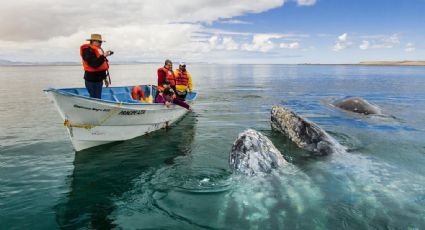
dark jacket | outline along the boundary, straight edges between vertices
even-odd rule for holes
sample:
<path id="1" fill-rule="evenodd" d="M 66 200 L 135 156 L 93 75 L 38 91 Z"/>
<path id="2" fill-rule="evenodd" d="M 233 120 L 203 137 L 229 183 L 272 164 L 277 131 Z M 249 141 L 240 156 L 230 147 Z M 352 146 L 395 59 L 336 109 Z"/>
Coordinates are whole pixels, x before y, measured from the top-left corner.
<path id="1" fill-rule="evenodd" d="M 96 56 L 92 49 L 88 47 L 88 48 L 83 49 L 83 58 L 87 63 L 89 65 L 94 68 L 96 68 L 102 65 L 104 61 L 106 61 L 105 57 L 102 55 L 98 57 L 96 57 Z M 86 80 L 92 82 L 100 82 L 107 78 L 105 77 L 107 76 L 106 71 L 92 72 L 85 71 L 84 78 Z"/>

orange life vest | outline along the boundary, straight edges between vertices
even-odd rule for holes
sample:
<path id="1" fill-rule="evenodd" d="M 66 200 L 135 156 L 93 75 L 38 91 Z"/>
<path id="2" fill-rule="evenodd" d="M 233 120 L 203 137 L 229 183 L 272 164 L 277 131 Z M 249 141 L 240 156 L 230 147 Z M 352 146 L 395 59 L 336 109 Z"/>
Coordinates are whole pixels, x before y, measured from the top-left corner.
<path id="1" fill-rule="evenodd" d="M 182 72 L 182 71 L 178 70 L 180 71 L 177 71 L 178 73 L 176 77 L 176 85 L 181 85 L 188 86 L 189 79 L 187 73 L 187 71 Z"/>
<path id="2" fill-rule="evenodd" d="M 162 93 L 164 89 L 164 87 L 162 86 L 157 86 L 156 90 L 157 88 L 157 93 Z"/>
<path id="3" fill-rule="evenodd" d="M 143 99 L 141 100 L 146 101 L 146 99 L 143 89 L 139 86 L 134 86 L 132 90 L 132 97 L 134 100 L 138 100 Z"/>
<path id="4" fill-rule="evenodd" d="M 175 77 L 174 72 L 165 68 L 160 68 L 166 75 L 166 80 L 167 78 L 170 83 L 170 86 L 173 87 L 176 85 Z"/>
<path id="5" fill-rule="evenodd" d="M 162 86 L 156 86 L 156 95 L 160 94 L 158 93 L 163 93 L 163 92 L 165 88 Z M 174 92 L 173 98 L 177 97 L 176 96 Z"/>
<path id="6" fill-rule="evenodd" d="M 105 61 L 100 66 L 96 68 L 92 67 L 84 60 L 83 55 L 83 50 L 88 47 L 92 49 L 95 54 L 97 58 L 100 56 L 98 49 L 104 50 L 100 48 L 90 44 L 83 44 L 80 48 L 80 55 L 82 58 L 82 62 L 84 70 L 90 72 L 96 72 L 105 71 L 109 69 L 108 61 L 107 60 L 105 56 Z"/>

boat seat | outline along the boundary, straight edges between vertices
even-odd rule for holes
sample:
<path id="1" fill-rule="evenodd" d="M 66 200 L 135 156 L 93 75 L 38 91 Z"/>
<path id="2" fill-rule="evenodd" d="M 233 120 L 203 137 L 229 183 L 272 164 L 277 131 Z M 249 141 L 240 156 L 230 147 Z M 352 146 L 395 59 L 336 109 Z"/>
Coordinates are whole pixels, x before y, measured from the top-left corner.
<path id="1" fill-rule="evenodd" d="M 111 94 L 104 94 L 102 93 L 101 99 L 103 100 L 114 101 L 115 101 L 115 100 Z"/>
<path id="2" fill-rule="evenodd" d="M 114 101 L 119 102 L 134 102 L 134 101 L 131 97 L 130 93 L 114 93 L 112 96 L 112 99 L 113 97 Z"/>
<path id="3" fill-rule="evenodd" d="M 118 88 L 107 88 L 110 89 L 110 92 L 111 90 L 113 94 L 127 93 L 131 92 L 128 90 L 128 87 L 122 87 Z"/>

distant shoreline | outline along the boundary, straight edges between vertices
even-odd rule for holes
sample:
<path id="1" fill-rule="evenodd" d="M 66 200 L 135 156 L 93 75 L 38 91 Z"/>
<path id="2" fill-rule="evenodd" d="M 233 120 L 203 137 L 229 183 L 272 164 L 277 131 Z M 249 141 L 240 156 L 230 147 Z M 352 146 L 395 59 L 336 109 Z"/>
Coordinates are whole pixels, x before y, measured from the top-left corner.
<path id="1" fill-rule="evenodd" d="M 367 65 L 384 66 L 425 66 L 425 61 L 363 61 L 365 62 L 361 62 L 357 65 Z"/>
<path id="2" fill-rule="evenodd" d="M 14 63 L 4 63 L 6 64 L 0 63 L 0 66 L 9 67 L 18 66 L 22 67 L 29 66 L 27 67 L 36 66 L 81 66 L 81 63 L 21 63 L 18 62 Z M 141 63 L 130 62 L 128 63 L 112 63 L 109 65 L 130 65 L 149 64 L 163 64 L 161 63 L 149 63 L 151 62 Z"/>
<path id="3" fill-rule="evenodd" d="M 339 65 L 358 66 L 425 66 L 425 61 L 361 61 L 363 62 L 355 63 L 349 63 L 333 64 L 313 63 L 307 63 L 297 64 L 300 65 Z"/>
<path id="4" fill-rule="evenodd" d="M 337 64 L 333 63 L 310 63 L 288 64 L 283 63 L 279 64 L 273 63 L 266 64 L 268 63 L 233 63 L 235 64 L 227 63 L 215 63 L 195 62 L 190 64 L 194 64 L 225 65 L 332 65 L 336 66 L 339 65 L 344 66 L 342 65 L 353 66 L 425 66 L 425 61 L 363 61 L 358 63 L 343 63 Z M 0 66 L 4 67 L 23 66 L 21 67 L 29 66 L 27 67 L 34 66 L 80 66 L 82 63 L 70 62 L 56 62 L 58 63 L 50 62 L 42 63 L 20 62 L 11 62 L 1 63 L 0 61 Z M 163 64 L 159 62 L 118 62 L 116 63 L 111 63 L 111 65 L 130 65 L 151 64 Z"/>

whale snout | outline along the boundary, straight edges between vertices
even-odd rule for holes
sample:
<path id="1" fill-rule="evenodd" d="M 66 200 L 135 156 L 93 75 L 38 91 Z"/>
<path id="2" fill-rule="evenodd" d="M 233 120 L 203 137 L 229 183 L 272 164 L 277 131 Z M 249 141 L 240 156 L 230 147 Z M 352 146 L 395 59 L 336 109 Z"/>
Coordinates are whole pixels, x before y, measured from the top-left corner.
<path id="1" fill-rule="evenodd" d="M 280 152 L 266 136 L 259 132 L 252 129 L 249 129 L 239 134 L 232 147 L 229 158 L 229 163 L 230 167 L 233 172 L 248 175 L 253 175 L 259 173 L 270 173 L 273 169 L 277 169 L 287 163 Z"/>

